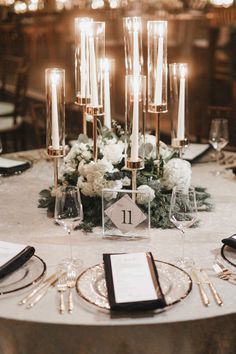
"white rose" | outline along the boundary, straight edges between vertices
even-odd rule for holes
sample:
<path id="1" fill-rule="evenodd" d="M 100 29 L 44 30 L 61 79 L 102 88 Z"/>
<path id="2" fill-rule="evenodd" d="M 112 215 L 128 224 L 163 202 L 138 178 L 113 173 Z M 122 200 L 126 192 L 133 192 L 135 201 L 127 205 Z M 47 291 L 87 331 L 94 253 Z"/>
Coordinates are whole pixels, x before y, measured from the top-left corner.
<path id="1" fill-rule="evenodd" d="M 161 180 L 161 185 L 168 190 L 171 190 L 174 186 L 178 185 L 179 186 L 184 186 L 188 189 L 191 183 L 191 165 L 188 161 L 177 158 L 172 158 L 174 159 L 169 160 L 167 164 L 164 167 L 163 173 L 163 177 Z"/>
<path id="2" fill-rule="evenodd" d="M 152 188 L 147 185 L 142 185 L 138 187 L 138 190 L 143 193 L 137 193 L 137 203 L 140 204 L 147 204 L 147 203 L 152 201 L 155 197 L 155 192 Z"/>
<path id="3" fill-rule="evenodd" d="M 123 157 L 124 145 L 121 141 L 120 143 L 114 144 L 115 143 L 110 143 L 110 144 L 105 146 L 104 149 L 104 157 L 113 164 L 115 164 L 119 163 L 122 159 Z"/>

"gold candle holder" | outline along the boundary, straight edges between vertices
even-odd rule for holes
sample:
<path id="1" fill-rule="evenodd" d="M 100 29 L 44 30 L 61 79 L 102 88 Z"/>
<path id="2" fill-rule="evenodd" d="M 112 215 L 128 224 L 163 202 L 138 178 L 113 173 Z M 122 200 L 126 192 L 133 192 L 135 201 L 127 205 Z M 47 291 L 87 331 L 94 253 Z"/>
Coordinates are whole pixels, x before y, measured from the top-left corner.
<path id="1" fill-rule="evenodd" d="M 58 162 L 59 158 L 63 157 L 65 153 L 65 93 L 64 89 L 65 85 L 65 70 L 58 68 L 48 68 L 45 72 L 46 96 L 47 123 L 47 132 L 46 136 L 47 152 L 50 157 L 54 159 L 54 188 L 56 189 L 58 185 Z"/>
<path id="2" fill-rule="evenodd" d="M 148 21 L 147 27 L 148 35 L 148 111 L 154 114 L 155 118 L 156 149 L 157 169 L 157 176 L 161 176 L 162 174 L 160 162 L 160 125 L 161 113 L 167 113 L 167 21 Z"/>

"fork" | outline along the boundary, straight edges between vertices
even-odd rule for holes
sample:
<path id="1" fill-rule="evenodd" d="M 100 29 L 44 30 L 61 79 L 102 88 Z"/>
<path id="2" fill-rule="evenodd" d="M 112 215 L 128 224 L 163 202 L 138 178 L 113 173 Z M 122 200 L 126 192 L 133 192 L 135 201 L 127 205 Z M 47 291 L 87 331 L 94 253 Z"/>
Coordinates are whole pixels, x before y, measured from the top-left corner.
<path id="1" fill-rule="evenodd" d="M 60 301 L 59 310 L 60 314 L 63 314 L 65 310 L 64 291 L 65 293 L 67 289 L 67 277 L 65 276 L 63 276 L 58 280 L 57 285 L 57 290 L 60 294 Z"/>
<path id="2" fill-rule="evenodd" d="M 236 280 L 236 273 L 225 267 L 224 265 L 217 261 L 217 263 L 221 269 L 224 274 L 230 276 L 235 277 Z"/>
<path id="3" fill-rule="evenodd" d="M 77 274 L 75 270 L 73 269 L 69 271 L 67 275 L 67 286 L 69 290 L 68 305 L 68 312 L 71 314 L 73 310 L 73 301 L 72 290 L 75 286 L 76 282 L 76 278 Z"/>
<path id="4" fill-rule="evenodd" d="M 223 269 L 218 263 L 214 263 L 216 264 L 213 264 L 213 268 L 216 273 L 221 279 L 226 280 L 235 284 L 236 278 L 235 278 L 231 275 L 234 273 L 231 273 L 228 269 L 223 267 Z"/>

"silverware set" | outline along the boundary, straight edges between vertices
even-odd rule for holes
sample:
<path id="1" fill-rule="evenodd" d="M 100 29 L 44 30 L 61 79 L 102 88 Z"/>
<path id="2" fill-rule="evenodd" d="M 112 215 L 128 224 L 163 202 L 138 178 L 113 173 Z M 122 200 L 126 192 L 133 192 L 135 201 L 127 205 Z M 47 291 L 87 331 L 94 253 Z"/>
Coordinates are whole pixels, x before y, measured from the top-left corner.
<path id="1" fill-rule="evenodd" d="M 223 301 L 220 296 L 208 275 L 204 270 L 199 268 L 196 268 L 192 270 L 192 276 L 194 281 L 198 286 L 201 298 L 204 305 L 204 306 L 208 307 L 210 305 L 210 301 L 204 286 L 206 284 L 208 285 L 211 292 L 217 305 L 221 306 L 223 305 Z"/>
<path id="2" fill-rule="evenodd" d="M 17 303 L 20 305 L 25 305 L 27 309 L 29 309 L 35 306 L 47 293 L 50 287 L 56 286 L 57 291 L 60 295 L 59 300 L 59 313 L 62 314 L 66 311 L 66 305 L 64 297 L 68 290 L 68 313 L 72 314 L 73 310 L 73 299 L 72 290 L 75 286 L 77 277 L 77 274 L 75 270 L 71 270 L 66 273 L 55 273 L 50 276 L 38 285 L 32 290 L 22 299 Z"/>

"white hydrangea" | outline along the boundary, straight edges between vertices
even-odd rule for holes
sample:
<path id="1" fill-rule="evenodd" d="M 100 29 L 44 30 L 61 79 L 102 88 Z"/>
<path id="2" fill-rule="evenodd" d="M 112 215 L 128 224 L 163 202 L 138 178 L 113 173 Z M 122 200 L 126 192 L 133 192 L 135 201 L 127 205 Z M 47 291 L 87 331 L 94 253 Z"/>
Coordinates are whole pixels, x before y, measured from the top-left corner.
<path id="1" fill-rule="evenodd" d="M 137 203 L 140 204 L 147 204 L 147 203 L 152 201 L 155 197 L 155 192 L 152 188 L 147 185 L 142 185 L 137 188 L 141 193 L 137 193 Z"/>
<path id="2" fill-rule="evenodd" d="M 174 159 L 169 160 L 167 164 L 164 167 L 163 173 L 163 177 L 161 180 L 161 184 L 165 189 L 170 190 L 176 185 L 180 186 L 184 186 L 188 189 L 191 183 L 191 176 L 192 172 L 191 169 L 191 165 L 188 161 L 177 158 L 172 158 Z"/>

